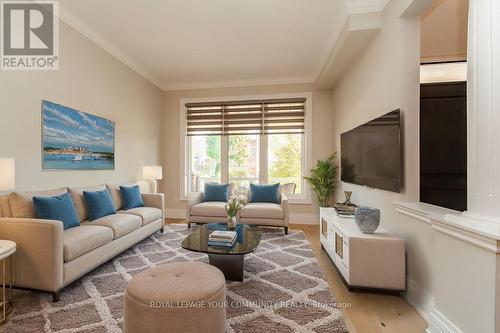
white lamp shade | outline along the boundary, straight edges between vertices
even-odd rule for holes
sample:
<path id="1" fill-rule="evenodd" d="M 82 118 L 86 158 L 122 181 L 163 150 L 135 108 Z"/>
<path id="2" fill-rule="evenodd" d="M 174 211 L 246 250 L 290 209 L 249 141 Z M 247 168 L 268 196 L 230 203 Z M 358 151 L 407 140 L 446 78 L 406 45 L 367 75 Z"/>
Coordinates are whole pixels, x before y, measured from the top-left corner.
<path id="1" fill-rule="evenodd" d="M 162 166 L 143 166 L 143 179 L 152 180 L 161 180 L 162 178 Z"/>
<path id="2" fill-rule="evenodd" d="M 15 159 L 11 158 L 0 158 L 0 191 L 6 191 L 15 189 Z"/>

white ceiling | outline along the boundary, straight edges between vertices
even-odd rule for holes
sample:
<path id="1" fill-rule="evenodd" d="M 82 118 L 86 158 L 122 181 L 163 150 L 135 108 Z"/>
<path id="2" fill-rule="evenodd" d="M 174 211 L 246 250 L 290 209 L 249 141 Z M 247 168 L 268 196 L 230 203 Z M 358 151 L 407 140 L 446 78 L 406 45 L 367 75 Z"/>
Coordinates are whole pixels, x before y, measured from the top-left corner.
<path id="1" fill-rule="evenodd" d="M 385 0 L 142 0 L 60 0 L 61 18 L 155 84 L 164 90 L 267 84 L 315 82 L 320 74 L 348 17 L 348 11 L 377 10 Z"/>

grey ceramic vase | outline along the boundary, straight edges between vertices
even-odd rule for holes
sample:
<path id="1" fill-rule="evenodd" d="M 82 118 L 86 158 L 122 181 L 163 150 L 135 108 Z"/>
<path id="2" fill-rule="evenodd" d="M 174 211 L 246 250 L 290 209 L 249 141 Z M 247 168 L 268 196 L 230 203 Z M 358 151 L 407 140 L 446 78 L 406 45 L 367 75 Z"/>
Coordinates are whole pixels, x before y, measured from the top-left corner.
<path id="1" fill-rule="evenodd" d="M 374 233 L 378 227 L 380 222 L 380 210 L 376 208 L 364 207 L 357 207 L 355 210 L 355 220 L 357 225 L 361 232 L 369 234 Z"/>

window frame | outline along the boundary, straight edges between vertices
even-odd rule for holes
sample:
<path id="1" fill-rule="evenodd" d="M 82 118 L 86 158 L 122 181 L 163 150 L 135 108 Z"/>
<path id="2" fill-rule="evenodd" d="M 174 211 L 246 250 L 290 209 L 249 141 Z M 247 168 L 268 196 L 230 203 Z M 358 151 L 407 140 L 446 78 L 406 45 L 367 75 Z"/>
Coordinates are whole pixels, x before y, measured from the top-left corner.
<path id="1" fill-rule="evenodd" d="M 180 140 L 181 144 L 180 155 L 180 192 L 179 196 L 180 200 L 190 200 L 188 199 L 196 193 L 188 193 L 189 185 L 189 173 L 191 169 L 191 148 L 190 139 L 186 134 L 186 103 L 192 103 L 226 101 L 251 100 L 297 98 L 306 98 L 305 107 L 305 126 L 302 143 L 302 150 L 305 158 L 302 158 L 302 176 L 307 175 L 312 166 L 312 118 L 313 114 L 312 101 L 312 92 L 301 92 L 297 93 L 272 94 L 254 95 L 243 95 L 219 97 L 191 98 L 180 98 Z M 268 135 L 260 135 L 259 168 L 259 182 L 263 183 L 267 183 L 268 165 Z M 312 204 L 312 193 L 309 185 L 302 177 L 302 183 L 303 193 L 288 196 L 290 204 Z M 229 180 L 228 169 L 228 156 L 224 153 L 228 148 L 228 136 L 221 136 L 221 181 Z"/>

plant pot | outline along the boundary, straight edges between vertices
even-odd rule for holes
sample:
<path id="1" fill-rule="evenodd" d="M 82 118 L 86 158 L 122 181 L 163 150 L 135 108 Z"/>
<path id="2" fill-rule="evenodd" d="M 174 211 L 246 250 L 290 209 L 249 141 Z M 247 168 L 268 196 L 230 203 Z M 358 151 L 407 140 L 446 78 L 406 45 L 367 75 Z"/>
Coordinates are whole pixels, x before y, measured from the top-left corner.
<path id="1" fill-rule="evenodd" d="M 361 232 L 369 234 L 374 233 L 378 227 L 380 222 L 380 210 L 376 208 L 366 207 L 359 207 L 355 209 L 355 221 L 357 225 Z"/>

